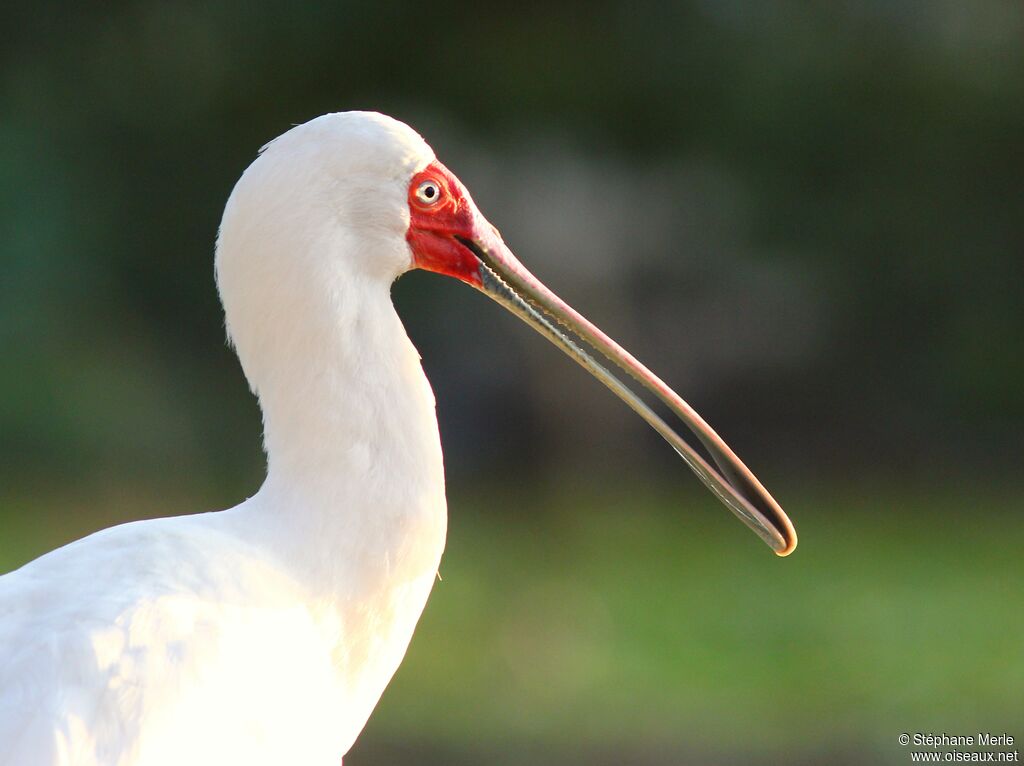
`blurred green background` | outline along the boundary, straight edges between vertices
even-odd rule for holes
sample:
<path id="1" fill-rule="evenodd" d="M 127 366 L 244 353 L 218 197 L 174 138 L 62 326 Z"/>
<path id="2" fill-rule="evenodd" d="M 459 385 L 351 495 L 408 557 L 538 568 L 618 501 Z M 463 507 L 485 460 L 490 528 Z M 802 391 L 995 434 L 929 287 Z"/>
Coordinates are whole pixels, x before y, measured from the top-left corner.
<path id="1" fill-rule="evenodd" d="M 673 384 L 746 459 L 795 519 L 802 547 L 780 561 L 708 496 L 665 445 L 614 399 L 513 318 L 455 282 L 420 273 L 402 277 L 393 292 L 436 391 L 450 487 L 451 533 L 441 575 L 407 658 L 346 764 L 908 763 L 899 733 L 1005 731 L 1024 739 L 1023 485 L 1024 317 L 1020 274 L 1024 245 L 1024 6 L 1017 2 L 592 2 L 588 3 L 212 2 L 9 3 L 0 10 L 0 572 L 96 528 L 132 518 L 225 507 L 256 491 L 262 475 L 259 413 L 226 344 L 212 274 L 213 237 L 231 185 L 266 140 L 320 113 L 353 108 L 381 109 L 419 129 L 531 270 Z"/>

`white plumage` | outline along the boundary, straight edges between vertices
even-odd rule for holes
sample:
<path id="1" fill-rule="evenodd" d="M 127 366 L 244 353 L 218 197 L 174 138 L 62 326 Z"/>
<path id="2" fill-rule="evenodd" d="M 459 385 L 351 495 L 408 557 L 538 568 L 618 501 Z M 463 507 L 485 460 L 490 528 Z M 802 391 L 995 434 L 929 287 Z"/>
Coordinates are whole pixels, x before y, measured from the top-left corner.
<path id="1" fill-rule="evenodd" d="M 0 759 L 3 766 L 269 764 L 337 764 L 355 739 L 403 656 L 438 569 L 446 528 L 443 469 L 432 392 L 389 298 L 391 281 L 410 266 L 406 190 L 410 177 L 434 158 L 430 148 L 409 127 L 380 115 L 351 113 L 325 116 L 293 129 L 267 146 L 239 181 L 226 207 L 217 249 L 217 276 L 231 337 L 264 413 L 269 476 L 257 495 L 229 511 L 131 523 L 107 529 L 45 555 L 0 579 Z"/>

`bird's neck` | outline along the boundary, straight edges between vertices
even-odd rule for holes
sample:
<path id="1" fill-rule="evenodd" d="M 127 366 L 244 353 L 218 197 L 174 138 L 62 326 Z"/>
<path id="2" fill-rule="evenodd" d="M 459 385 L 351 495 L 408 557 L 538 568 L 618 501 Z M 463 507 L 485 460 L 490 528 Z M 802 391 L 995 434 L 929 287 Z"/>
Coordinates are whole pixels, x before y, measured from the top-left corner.
<path id="1" fill-rule="evenodd" d="M 267 480 L 252 504 L 265 519 L 274 544 L 325 581 L 373 589 L 384 585 L 383 577 L 393 584 L 434 573 L 443 545 L 446 520 L 443 467 L 433 397 L 416 352 L 393 308 L 387 284 L 355 281 L 335 292 L 328 303 L 303 306 L 300 329 L 271 338 L 274 363 L 265 366 L 257 388 L 263 409 L 268 467 Z"/>

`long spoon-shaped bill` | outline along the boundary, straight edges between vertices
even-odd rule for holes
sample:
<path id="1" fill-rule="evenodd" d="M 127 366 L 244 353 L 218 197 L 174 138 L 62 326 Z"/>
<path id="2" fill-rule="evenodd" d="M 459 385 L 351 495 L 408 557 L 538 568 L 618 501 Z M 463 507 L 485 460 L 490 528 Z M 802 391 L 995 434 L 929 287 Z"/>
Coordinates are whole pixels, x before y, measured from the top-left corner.
<path id="1" fill-rule="evenodd" d="M 623 348 L 547 288 L 522 265 L 476 207 L 464 186 L 438 161 L 413 177 L 409 190 L 410 224 L 407 236 L 418 267 L 453 276 L 471 284 L 524 320 L 609 388 L 666 440 L 715 495 L 780 556 L 789 555 L 797 545 L 797 534 L 786 513 L 719 435 L 675 392 Z M 712 459 L 710 463 L 625 383 L 589 352 L 588 345 L 663 403 L 691 431 Z"/>
<path id="2" fill-rule="evenodd" d="M 712 492 L 780 556 L 787 556 L 797 546 L 797 534 L 788 516 L 755 476 L 724 441 L 691 406 L 634 357 L 535 278 L 514 256 L 501 239 L 489 229 L 471 240 L 459 240 L 481 260 L 479 289 L 525 321 L 598 379 L 657 431 L 676 451 Z M 569 330 L 638 382 L 667 406 L 697 438 L 714 460 L 718 471 L 626 385 L 561 328 Z"/>

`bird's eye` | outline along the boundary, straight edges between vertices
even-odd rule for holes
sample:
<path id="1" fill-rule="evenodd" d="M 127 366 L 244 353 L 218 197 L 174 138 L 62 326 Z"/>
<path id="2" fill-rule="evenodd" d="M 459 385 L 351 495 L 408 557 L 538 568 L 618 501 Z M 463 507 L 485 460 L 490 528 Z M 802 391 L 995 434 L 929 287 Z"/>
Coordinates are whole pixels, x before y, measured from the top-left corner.
<path id="1" fill-rule="evenodd" d="M 424 205 L 433 205 L 441 198 L 441 189 L 439 183 L 433 180 L 425 180 L 419 184 L 415 191 L 415 195 L 418 201 Z"/>

